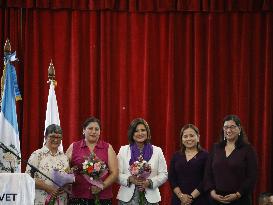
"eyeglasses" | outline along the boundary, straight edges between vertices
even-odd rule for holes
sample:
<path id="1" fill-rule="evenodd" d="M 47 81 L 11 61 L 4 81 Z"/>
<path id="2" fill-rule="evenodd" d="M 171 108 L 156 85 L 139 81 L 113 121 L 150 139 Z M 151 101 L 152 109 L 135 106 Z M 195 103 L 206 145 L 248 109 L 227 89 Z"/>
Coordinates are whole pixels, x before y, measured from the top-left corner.
<path id="1" fill-rule="evenodd" d="M 53 135 L 48 135 L 48 137 L 52 140 L 62 140 L 62 135 L 58 134 L 51 134 Z"/>
<path id="2" fill-rule="evenodd" d="M 232 130 L 234 130 L 239 126 L 233 125 L 229 126 L 223 126 L 223 130 L 226 131 L 229 129 Z"/>

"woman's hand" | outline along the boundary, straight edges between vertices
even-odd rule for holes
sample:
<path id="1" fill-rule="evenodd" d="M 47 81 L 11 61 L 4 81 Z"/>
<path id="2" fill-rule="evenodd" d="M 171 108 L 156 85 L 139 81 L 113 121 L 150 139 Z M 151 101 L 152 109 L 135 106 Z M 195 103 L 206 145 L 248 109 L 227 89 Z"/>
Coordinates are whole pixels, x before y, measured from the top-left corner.
<path id="1" fill-rule="evenodd" d="M 140 191 L 143 191 L 150 186 L 150 181 L 148 180 L 141 180 L 140 178 L 139 182 L 139 186 L 138 184 L 137 186 Z"/>
<path id="2" fill-rule="evenodd" d="M 129 182 L 135 185 L 139 191 L 144 191 L 145 188 L 142 187 L 142 180 L 141 180 L 134 176 L 130 176 L 129 178 Z"/>
<path id="3" fill-rule="evenodd" d="M 225 200 L 231 202 L 236 200 L 240 198 L 241 197 L 240 193 L 236 192 L 238 193 L 234 193 L 224 196 Z"/>
<path id="4" fill-rule="evenodd" d="M 181 201 L 181 205 L 190 205 L 192 202 L 193 201 L 191 196 L 187 194 L 183 194 L 181 193 L 179 197 L 180 201 Z"/>
<path id="5" fill-rule="evenodd" d="M 129 182 L 136 185 L 138 189 L 138 190 L 143 191 L 146 189 L 144 188 L 148 188 L 150 184 L 149 180 L 141 179 L 134 176 L 130 176 L 129 178 Z"/>
<path id="6" fill-rule="evenodd" d="M 45 189 L 45 191 L 49 194 L 54 197 L 56 197 L 64 191 L 61 192 L 61 190 L 57 188 L 53 185 L 47 185 Z"/>
<path id="7" fill-rule="evenodd" d="M 102 189 L 96 186 L 92 186 L 91 189 L 91 193 L 93 194 L 97 194 L 102 191 Z"/>
<path id="8" fill-rule="evenodd" d="M 133 176 L 130 176 L 129 178 L 129 182 L 133 184 L 137 185 L 138 181 L 137 183 L 137 178 Z"/>
<path id="9" fill-rule="evenodd" d="M 58 188 L 58 195 L 60 195 L 64 193 L 65 192 L 64 189 L 60 188 Z"/>
<path id="10" fill-rule="evenodd" d="M 149 188 L 150 184 L 150 181 L 146 179 L 146 181 L 145 179 L 142 183 L 143 188 L 146 189 L 144 188 Z"/>
<path id="11" fill-rule="evenodd" d="M 231 202 L 227 200 L 224 196 L 220 195 L 217 194 L 215 190 L 212 190 L 210 193 L 211 197 L 215 200 L 225 204 L 229 204 Z"/>

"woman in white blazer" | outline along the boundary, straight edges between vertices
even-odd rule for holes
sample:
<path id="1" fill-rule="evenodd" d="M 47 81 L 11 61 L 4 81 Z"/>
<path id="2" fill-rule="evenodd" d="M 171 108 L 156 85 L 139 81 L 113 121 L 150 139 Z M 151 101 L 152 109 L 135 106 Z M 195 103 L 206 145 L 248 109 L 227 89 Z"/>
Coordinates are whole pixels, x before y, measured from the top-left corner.
<path id="1" fill-rule="evenodd" d="M 157 204 L 161 199 L 160 193 L 158 187 L 162 185 L 167 179 L 168 174 L 166 162 L 161 148 L 150 144 L 151 136 L 149 127 L 146 121 L 141 118 L 137 118 L 132 121 L 129 127 L 128 131 L 128 135 L 129 145 L 122 146 L 119 151 L 118 155 L 119 169 L 119 174 L 118 183 L 120 184 L 120 188 L 117 197 L 119 201 L 119 205 L 139 205 L 139 196 L 140 190 L 144 190 L 145 196 L 145 205 L 151 205 Z M 151 165 L 151 173 L 148 179 L 142 180 L 135 177 L 130 174 L 129 168 L 132 163 L 137 160 L 140 155 Z"/>

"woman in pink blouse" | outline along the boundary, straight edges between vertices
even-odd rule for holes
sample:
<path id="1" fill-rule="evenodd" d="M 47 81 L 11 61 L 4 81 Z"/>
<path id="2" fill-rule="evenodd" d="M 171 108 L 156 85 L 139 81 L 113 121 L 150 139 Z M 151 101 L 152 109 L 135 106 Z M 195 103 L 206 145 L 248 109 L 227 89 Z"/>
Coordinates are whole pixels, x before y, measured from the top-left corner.
<path id="1" fill-rule="evenodd" d="M 69 201 L 69 204 L 74 205 L 79 205 L 77 204 L 86 205 L 91 205 L 95 203 L 95 194 L 99 194 L 100 204 L 103 205 L 107 205 L 112 204 L 111 200 L 113 196 L 112 189 L 112 185 L 116 180 L 118 176 L 118 166 L 116 154 L 111 145 L 108 143 L 100 139 L 101 127 L 100 121 L 94 117 L 89 117 L 83 124 L 83 133 L 84 137 L 85 138 L 71 144 L 66 153 L 69 159 L 71 167 L 76 167 L 77 171 L 75 174 L 75 181 L 72 185 L 72 197 Z M 103 187 L 102 189 L 98 187 L 91 185 L 84 177 L 81 171 L 82 171 L 83 166 L 82 164 L 92 151 L 94 152 L 98 158 L 106 163 L 109 170 L 108 174 L 103 180 Z"/>

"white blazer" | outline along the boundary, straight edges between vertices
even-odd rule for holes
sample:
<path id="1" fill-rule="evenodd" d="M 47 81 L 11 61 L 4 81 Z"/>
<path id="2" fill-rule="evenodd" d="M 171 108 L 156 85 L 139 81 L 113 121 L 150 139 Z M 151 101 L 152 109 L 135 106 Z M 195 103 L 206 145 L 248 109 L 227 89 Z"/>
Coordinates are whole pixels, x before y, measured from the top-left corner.
<path id="1" fill-rule="evenodd" d="M 153 188 L 145 188 L 145 197 L 149 203 L 156 203 L 162 200 L 160 194 L 158 187 L 162 185 L 167 179 L 168 174 L 167 169 L 166 161 L 162 151 L 159 147 L 152 145 L 153 149 L 153 153 L 151 158 L 148 162 L 151 166 L 152 172 L 148 178 L 152 180 L 153 184 Z M 131 184 L 128 188 L 127 180 L 131 175 L 129 169 L 129 162 L 131 158 L 131 150 L 129 144 L 121 147 L 118 154 L 119 172 L 118 183 L 121 185 L 118 193 L 117 198 L 118 199 L 125 202 L 129 202 L 134 194 L 135 185 Z"/>

